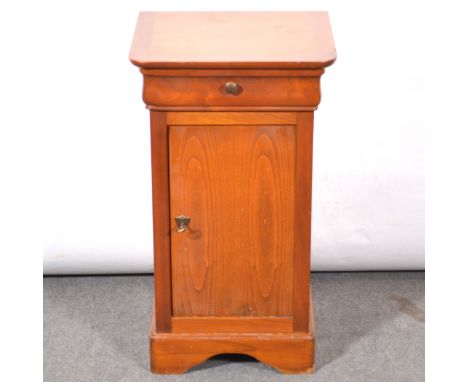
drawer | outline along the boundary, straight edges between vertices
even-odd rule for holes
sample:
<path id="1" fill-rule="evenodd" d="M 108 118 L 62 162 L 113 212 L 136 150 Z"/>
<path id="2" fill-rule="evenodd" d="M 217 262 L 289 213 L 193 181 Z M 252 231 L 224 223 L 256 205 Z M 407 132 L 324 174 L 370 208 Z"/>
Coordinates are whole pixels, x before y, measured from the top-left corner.
<path id="1" fill-rule="evenodd" d="M 320 85 L 318 76 L 300 77 L 266 76 L 163 76 L 145 75 L 143 97 L 145 104 L 160 107 L 293 107 L 316 107 L 320 100 Z"/>

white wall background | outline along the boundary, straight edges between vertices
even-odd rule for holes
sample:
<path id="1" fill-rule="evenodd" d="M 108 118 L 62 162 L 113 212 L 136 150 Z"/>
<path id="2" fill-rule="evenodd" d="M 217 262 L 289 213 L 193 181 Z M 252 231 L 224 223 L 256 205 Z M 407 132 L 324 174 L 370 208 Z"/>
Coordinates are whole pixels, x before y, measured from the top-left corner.
<path id="1" fill-rule="evenodd" d="M 420 70 L 422 63 L 420 31 L 417 22 L 420 10 L 417 2 L 329 1 L 235 1 L 235 7 L 215 1 L 194 2 L 174 0 L 168 3 L 152 1 L 99 1 L 59 2 L 42 5 L 40 55 L 32 58 L 41 67 L 35 71 L 43 86 L 34 98 L 41 105 L 44 117 L 37 126 L 47 137 L 43 148 L 46 158 L 43 179 L 45 194 L 42 232 L 44 239 L 44 274 L 152 272 L 152 239 L 149 129 L 149 116 L 141 99 L 142 76 L 127 59 L 137 15 L 142 10 L 329 10 L 339 59 L 322 77 L 322 102 L 316 114 L 313 191 L 312 266 L 314 270 L 375 270 L 424 268 L 424 138 L 422 104 L 424 80 Z"/>

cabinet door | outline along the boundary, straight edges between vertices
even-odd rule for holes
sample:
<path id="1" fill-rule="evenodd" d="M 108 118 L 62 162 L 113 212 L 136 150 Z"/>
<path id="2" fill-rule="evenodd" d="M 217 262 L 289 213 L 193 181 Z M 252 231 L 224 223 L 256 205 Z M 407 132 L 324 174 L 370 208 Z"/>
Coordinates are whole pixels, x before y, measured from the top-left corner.
<path id="1" fill-rule="evenodd" d="M 297 149 L 298 141 L 295 113 L 172 113 L 168 118 L 169 174 L 171 237 L 172 317 L 275 317 L 292 317 L 294 312 L 294 266 L 297 249 L 295 230 L 297 226 Z M 188 229 L 178 233 L 175 218 L 182 215 L 190 217 Z"/>

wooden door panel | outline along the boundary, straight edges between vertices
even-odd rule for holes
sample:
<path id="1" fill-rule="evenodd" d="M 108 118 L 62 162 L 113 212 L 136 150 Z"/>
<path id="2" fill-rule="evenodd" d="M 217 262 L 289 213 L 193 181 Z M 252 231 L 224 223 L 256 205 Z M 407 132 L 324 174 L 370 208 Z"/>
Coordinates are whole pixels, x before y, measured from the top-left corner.
<path id="1" fill-rule="evenodd" d="M 169 135 L 171 225 L 172 309 L 173 316 L 292 316 L 292 281 L 294 244 L 295 152 L 295 126 L 260 126 L 170 126 Z M 191 216 L 190 230 L 177 234 L 174 218 L 182 214 Z"/>

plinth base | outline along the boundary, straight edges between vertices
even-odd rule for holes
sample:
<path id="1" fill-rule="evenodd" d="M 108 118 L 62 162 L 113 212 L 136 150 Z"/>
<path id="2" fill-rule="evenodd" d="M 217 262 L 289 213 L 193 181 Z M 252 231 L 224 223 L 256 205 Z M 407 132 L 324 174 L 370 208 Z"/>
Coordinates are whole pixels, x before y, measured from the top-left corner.
<path id="1" fill-rule="evenodd" d="M 314 339 L 312 333 L 213 333 L 155 333 L 154 326 L 154 312 L 152 329 L 150 335 L 150 355 L 151 369 L 152 373 L 169 374 L 180 374 L 216 355 L 224 353 L 236 353 L 248 355 L 274 368 L 282 373 L 311 373 L 314 369 Z"/>

